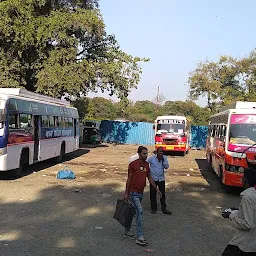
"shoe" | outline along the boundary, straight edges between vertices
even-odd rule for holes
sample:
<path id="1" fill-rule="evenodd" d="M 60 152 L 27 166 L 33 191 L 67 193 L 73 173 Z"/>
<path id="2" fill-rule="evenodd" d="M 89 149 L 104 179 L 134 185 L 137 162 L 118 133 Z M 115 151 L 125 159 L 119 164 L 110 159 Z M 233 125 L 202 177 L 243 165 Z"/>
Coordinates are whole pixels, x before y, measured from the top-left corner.
<path id="1" fill-rule="evenodd" d="M 163 214 L 171 215 L 172 213 L 172 212 L 166 209 L 165 209 L 161 211 L 163 212 Z"/>
<path id="2" fill-rule="evenodd" d="M 140 238 L 139 240 L 137 237 L 136 242 L 136 243 L 142 246 L 143 246 L 147 245 L 147 241 L 143 238 L 143 239 Z"/>
<path id="3" fill-rule="evenodd" d="M 123 236 L 130 239 L 135 239 L 136 238 L 130 231 L 126 231 Z"/>
<path id="4" fill-rule="evenodd" d="M 156 214 L 157 212 L 157 210 L 151 210 L 152 215 L 153 214 Z"/>

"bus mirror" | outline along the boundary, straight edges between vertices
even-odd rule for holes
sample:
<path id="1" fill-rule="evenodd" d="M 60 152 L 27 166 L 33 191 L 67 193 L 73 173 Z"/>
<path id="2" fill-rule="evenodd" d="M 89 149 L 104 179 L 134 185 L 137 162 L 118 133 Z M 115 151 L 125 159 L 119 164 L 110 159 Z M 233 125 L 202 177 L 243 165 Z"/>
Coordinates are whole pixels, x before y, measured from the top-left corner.
<path id="1" fill-rule="evenodd" d="M 155 125 L 153 125 L 153 130 L 155 130 Z"/>

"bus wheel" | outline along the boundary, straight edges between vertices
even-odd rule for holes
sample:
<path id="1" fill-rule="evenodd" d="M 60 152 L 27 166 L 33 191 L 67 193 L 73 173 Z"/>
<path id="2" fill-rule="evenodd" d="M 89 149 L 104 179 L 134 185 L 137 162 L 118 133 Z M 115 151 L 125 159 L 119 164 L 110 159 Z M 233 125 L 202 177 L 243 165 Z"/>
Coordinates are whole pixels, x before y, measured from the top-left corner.
<path id="1" fill-rule="evenodd" d="M 65 145 L 66 144 L 62 143 L 60 153 L 60 155 L 56 158 L 58 163 L 64 162 L 63 161 L 65 153 Z"/>
<path id="2" fill-rule="evenodd" d="M 22 152 L 20 159 L 20 161 L 19 168 L 15 169 L 11 171 L 11 176 L 14 178 L 18 178 L 22 177 L 22 175 L 25 169 L 25 166 L 27 166 L 26 156 L 24 152 Z"/>

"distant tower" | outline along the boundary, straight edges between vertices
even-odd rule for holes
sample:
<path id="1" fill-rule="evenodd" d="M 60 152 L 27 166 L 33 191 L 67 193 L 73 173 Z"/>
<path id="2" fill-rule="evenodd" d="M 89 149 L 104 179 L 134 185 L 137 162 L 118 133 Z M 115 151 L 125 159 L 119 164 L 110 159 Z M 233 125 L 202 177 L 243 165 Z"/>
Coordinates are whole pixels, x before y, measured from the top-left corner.
<path id="1" fill-rule="evenodd" d="M 160 88 L 158 85 L 157 95 L 156 100 L 156 104 L 159 105 L 160 103 Z"/>

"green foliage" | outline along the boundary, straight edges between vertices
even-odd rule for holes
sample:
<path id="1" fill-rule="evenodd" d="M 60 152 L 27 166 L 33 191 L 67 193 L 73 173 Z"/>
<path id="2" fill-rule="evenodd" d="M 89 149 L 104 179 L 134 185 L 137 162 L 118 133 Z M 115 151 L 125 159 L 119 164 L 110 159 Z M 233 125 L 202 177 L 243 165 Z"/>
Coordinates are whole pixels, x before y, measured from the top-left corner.
<path id="1" fill-rule="evenodd" d="M 191 101 L 167 101 L 163 106 L 155 104 L 150 101 L 138 101 L 134 103 L 129 101 L 126 99 L 115 103 L 110 100 L 100 97 L 96 97 L 91 99 L 87 98 L 80 98 L 73 102 L 73 106 L 77 107 L 79 112 L 80 120 L 83 121 L 91 119 L 92 120 L 101 120 L 108 119 L 113 120 L 122 118 L 123 119 L 135 122 L 154 122 L 157 116 L 161 115 L 165 115 L 176 114 L 184 115 L 190 120 L 193 125 L 207 125 L 209 117 L 211 113 L 208 108 L 203 108 Z"/>
<path id="2" fill-rule="evenodd" d="M 85 95 L 91 91 L 109 91 L 110 95 L 116 94 L 120 98 L 126 97 L 132 88 L 136 88 L 142 71 L 139 62 L 149 60 L 131 56 L 122 51 L 113 35 L 107 35 L 104 22 L 100 13 L 97 0 L 69 0 L 65 1 L 55 0 L 8 0 L 0 2 L 0 81 L 1 87 L 24 87 L 29 90 L 59 98 L 64 96 L 68 99 Z"/>
<path id="3" fill-rule="evenodd" d="M 236 59 L 228 56 L 221 56 L 217 62 L 211 62 L 207 61 L 204 63 L 199 63 L 197 68 L 190 75 L 188 82 L 190 88 L 189 95 L 190 93 L 190 98 L 194 100 L 199 98 L 200 96 L 207 97 L 208 102 L 207 106 L 213 114 L 219 107 L 227 105 L 235 101 L 256 101 L 256 51 L 252 51 L 249 56 L 240 59 Z"/>

